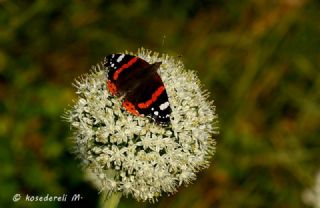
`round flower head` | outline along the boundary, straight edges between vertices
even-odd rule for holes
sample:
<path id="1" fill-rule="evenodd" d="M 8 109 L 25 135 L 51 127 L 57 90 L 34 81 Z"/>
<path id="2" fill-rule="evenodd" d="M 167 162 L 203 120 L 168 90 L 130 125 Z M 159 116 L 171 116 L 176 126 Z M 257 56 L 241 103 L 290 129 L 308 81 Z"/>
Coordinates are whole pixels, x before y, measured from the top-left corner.
<path id="1" fill-rule="evenodd" d="M 173 193 L 182 184 L 186 184 L 195 179 L 196 174 L 199 170 L 208 167 L 210 157 L 214 154 L 215 142 L 212 136 L 217 133 L 215 108 L 212 103 L 208 101 L 208 93 L 201 90 L 199 81 L 193 72 L 186 71 L 182 63 L 167 55 L 159 55 L 148 50 L 140 49 L 136 54 L 128 53 L 141 58 L 151 64 L 161 62 L 160 67 L 157 72 L 160 76 L 164 84 L 172 111 L 170 115 L 170 125 L 166 126 L 158 125 L 149 118 L 132 115 L 122 107 L 123 97 L 112 96 L 106 85 L 106 75 L 109 69 L 100 64 L 94 66 L 92 72 L 76 81 L 77 92 L 79 99 L 67 114 L 67 118 L 74 130 L 75 151 L 88 175 L 99 190 L 109 193 L 120 193 L 124 195 L 130 194 L 138 200 L 146 200 L 153 201 L 163 193 Z"/>

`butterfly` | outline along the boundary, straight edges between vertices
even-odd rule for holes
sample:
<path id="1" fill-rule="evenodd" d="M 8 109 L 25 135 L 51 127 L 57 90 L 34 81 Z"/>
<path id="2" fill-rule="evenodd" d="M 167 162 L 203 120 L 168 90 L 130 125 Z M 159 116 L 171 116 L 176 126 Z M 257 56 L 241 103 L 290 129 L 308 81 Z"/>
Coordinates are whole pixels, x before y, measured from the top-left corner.
<path id="1" fill-rule="evenodd" d="M 157 124 L 164 126 L 170 125 L 170 115 L 172 111 L 170 105 L 164 84 L 160 76 L 157 72 L 162 62 L 156 62 L 151 64 L 139 57 L 127 54 L 112 54 L 104 58 L 104 65 L 107 69 L 107 87 L 111 95 L 116 96 L 123 97 L 122 106 L 130 113 L 137 116 L 148 117 L 152 119 Z"/>

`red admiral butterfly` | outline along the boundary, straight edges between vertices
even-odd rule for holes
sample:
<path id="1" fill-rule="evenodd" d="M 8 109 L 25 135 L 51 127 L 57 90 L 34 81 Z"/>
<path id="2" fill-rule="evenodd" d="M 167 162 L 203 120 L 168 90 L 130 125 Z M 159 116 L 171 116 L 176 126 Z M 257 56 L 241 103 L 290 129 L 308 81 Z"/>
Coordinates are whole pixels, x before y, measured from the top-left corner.
<path id="1" fill-rule="evenodd" d="M 122 105 L 127 111 L 134 115 L 151 117 L 157 124 L 164 125 L 170 124 L 170 116 L 171 110 L 165 87 L 157 71 L 162 63 L 160 62 L 150 64 L 144 60 L 138 57 L 126 54 L 112 54 L 104 58 L 104 66 L 109 68 L 107 76 L 107 87 L 111 94 L 117 96 L 125 96 Z"/>

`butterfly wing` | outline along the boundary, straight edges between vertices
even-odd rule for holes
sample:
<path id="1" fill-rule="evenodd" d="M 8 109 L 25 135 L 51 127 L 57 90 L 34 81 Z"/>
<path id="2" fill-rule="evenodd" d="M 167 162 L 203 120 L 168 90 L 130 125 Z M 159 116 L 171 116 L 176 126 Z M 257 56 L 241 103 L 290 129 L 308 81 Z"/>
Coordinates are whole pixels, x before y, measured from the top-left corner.
<path id="1" fill-rule="evenodd" d="M 154 63 L 144 70 L 148 72 L 147 74 L 140 79 L 139 84 L 134 91 L 129 91 L 126 95 L 126 100 L 130 102 L 135 106 L 137 111 L 141 114 L 151 118 L 158 124 L 162 125 L 166 125 L 170 123 L 170 115 L 172 111 L 169 102 L 167 93 L 163 82 L 160 76 L 157 71 L 161 63 Z"/>
<path id="2" fill-rule="evenodd" d="M 148 92 L 141 96 L 137 104 L 138 111 L 153 119 L 157 124 L 166 125 L 170 123 L 170 115 L 172 110 L 171 110 L 169 102 L 167 93 L 163 83 L 159 75 L 155 74 L 151 80 L 150 78 L 150 82 L 145 83 L 145 85 L 140 86 L 140 90 L 143 91 Z M 153 89 L 151 93 L 150 88 Z"/>
<path id="3" fill-rule="evenodd" d="M 130 91 L 134 90 L 137 86 L 139 82 L 138 78 L 143 77 L 144 69 L 149 67 L 150 65 L 149 63 L 138 57 L 126 54 L 112 54 L 105 58 L 104 65 L 106 67 L 109 69 L 107 77 L 108 77 L 108 85 L 109 91 L 113 94 L 117 94 L 122 95 L 127 93 Z"/>

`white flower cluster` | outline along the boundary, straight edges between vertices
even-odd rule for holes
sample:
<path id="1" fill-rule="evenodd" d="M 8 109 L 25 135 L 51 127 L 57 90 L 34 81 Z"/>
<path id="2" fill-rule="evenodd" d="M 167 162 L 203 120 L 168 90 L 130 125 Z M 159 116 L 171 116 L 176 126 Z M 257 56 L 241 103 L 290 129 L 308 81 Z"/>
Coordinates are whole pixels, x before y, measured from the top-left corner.
<path id="1" fill-rule="evenodd" d="M 309 189 L 304 191 L 302 197 L 304 202 L 309 205 L 315 208 L 320 208 L 320 170 L 319 170 L 315 178 L 315 182 L 314 187 L 313 187 Z"/>
<path id="2" fill-rule="evenodd" d="M 166 55 L 161 56 L 148 50 L 140 49 L 136 55 L 150 63 L 162 62 L 158 72 L 164 82 L 172 110 L 171 117 L 171 125 L 164 127 L 156 124 L 147 118 L 135 116 L 123 109 L 121 98 L 111 96 L 106 86 L 106 69 L 100 64 L 93 67 L 93 71 L 76 82 L 77 92 L 79 99 L 67 114 L 67 118 L 74 130 L 75 151 L 95 185 L 101 190 L 109 193 L 120 192 L 125 195 L 131 194 L 135 199 L 153 201 L 164 192 L 169 194 L 176 191 L 178 185 L 187 184 L 196 178 L 196 172 L 208 166 L 210 157 L 215 153 L 215 142 L 212 136 L 217 133 L 217 118 L 214 105 L 208 101 L 208 93 L 201 90 L 199 81 L 195 74 L 185 70 L 182 63 Z"/>

